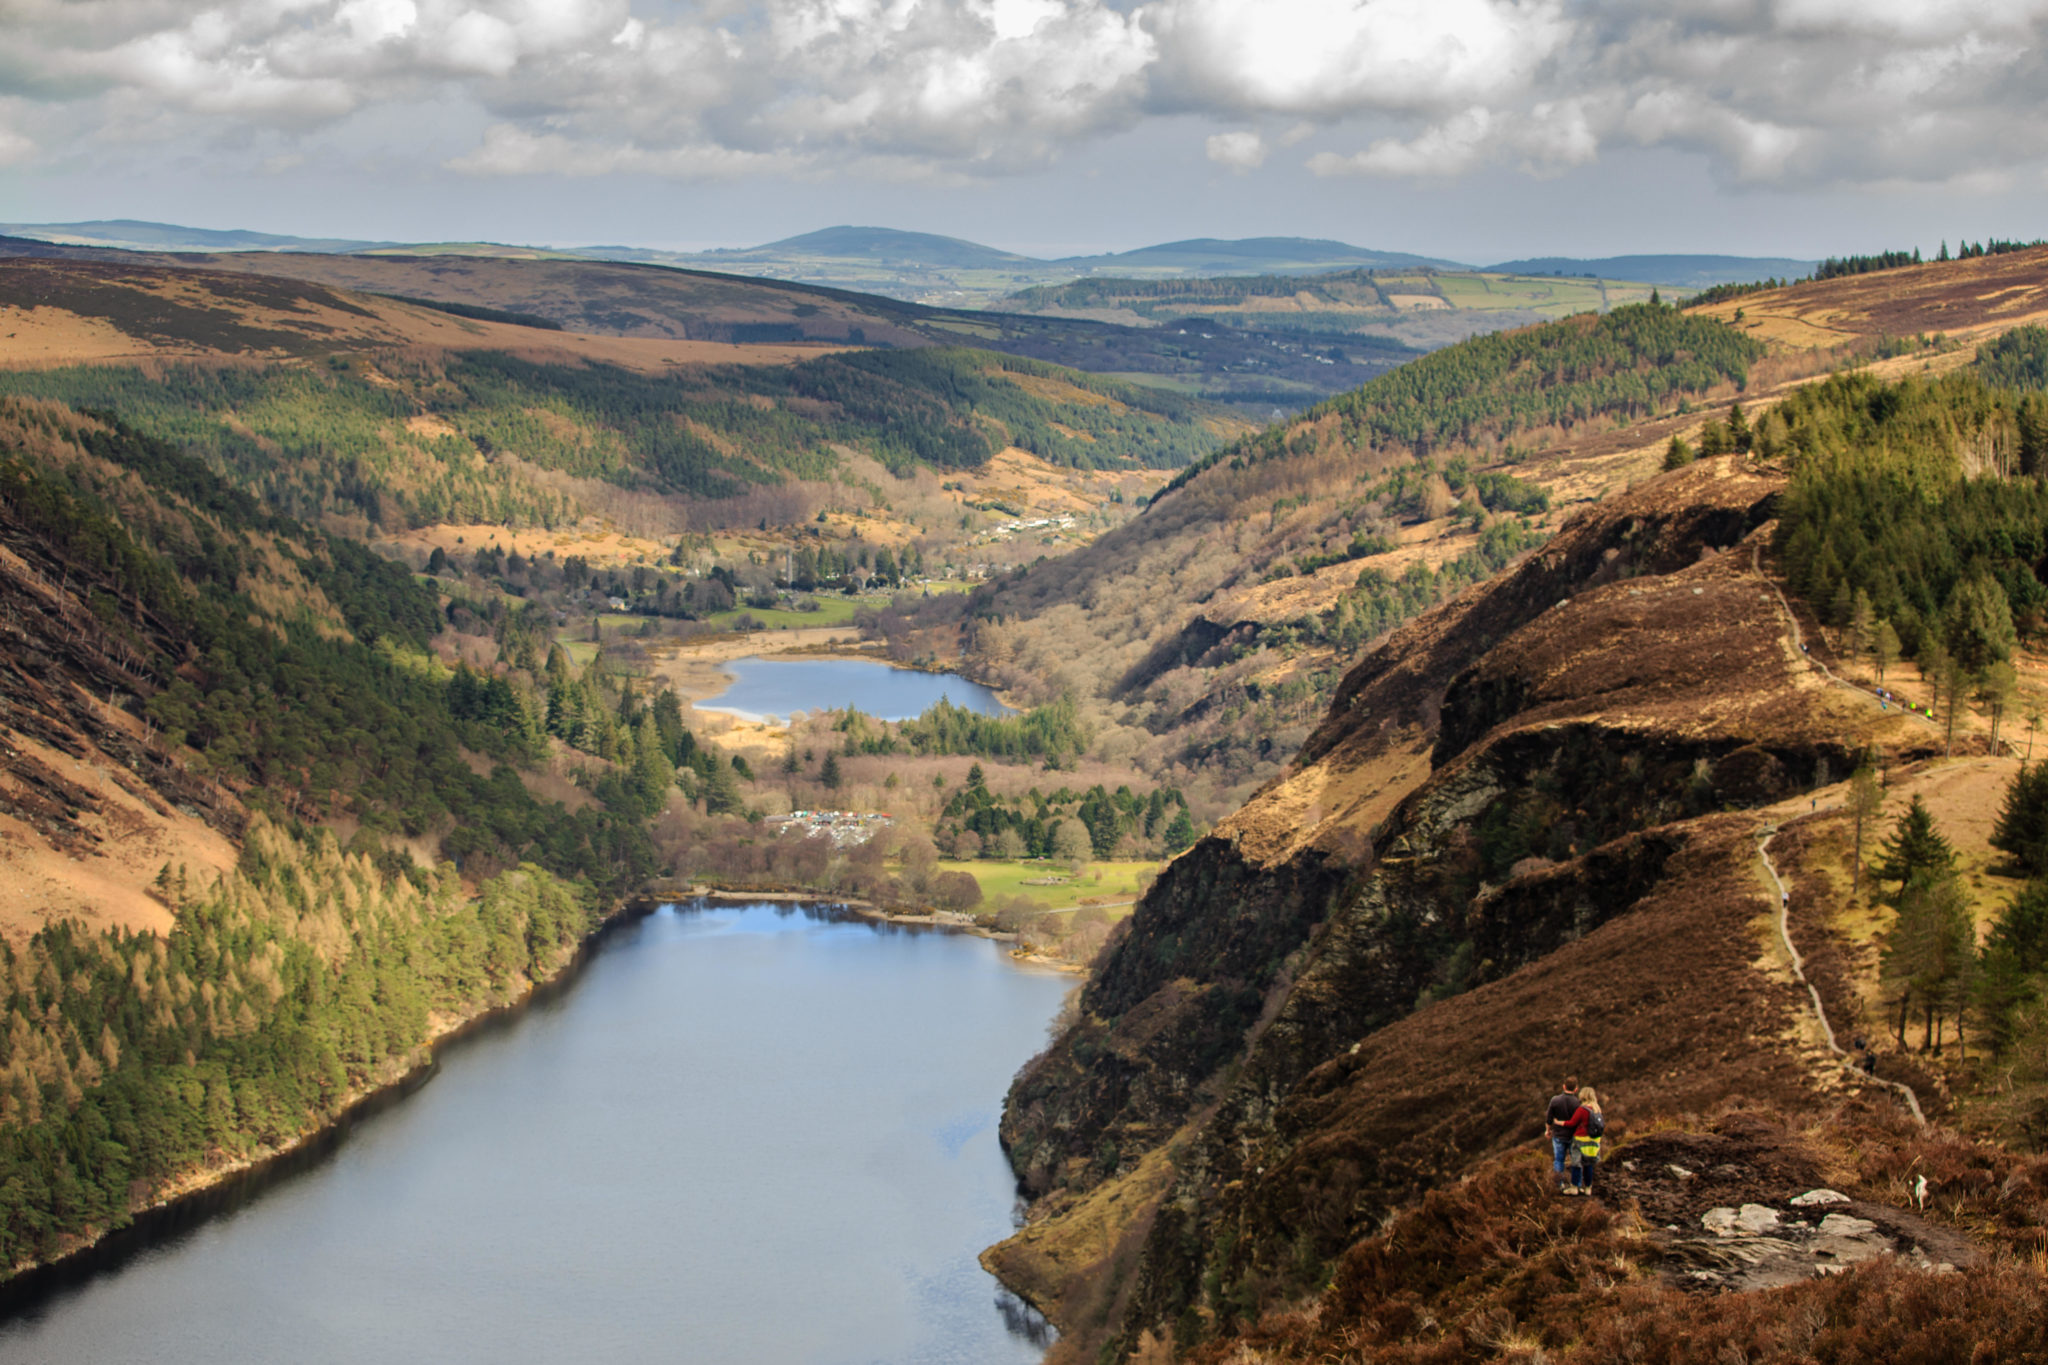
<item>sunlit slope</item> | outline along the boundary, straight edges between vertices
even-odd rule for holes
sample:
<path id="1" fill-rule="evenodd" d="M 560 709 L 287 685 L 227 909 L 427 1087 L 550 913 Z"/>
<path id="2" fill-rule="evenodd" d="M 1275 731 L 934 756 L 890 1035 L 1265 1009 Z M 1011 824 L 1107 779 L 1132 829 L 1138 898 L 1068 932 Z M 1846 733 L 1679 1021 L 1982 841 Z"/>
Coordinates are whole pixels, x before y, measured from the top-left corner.
<path id="1" fill-rule="evenodd" d="M 294 277 L 127 260 L 73 260 L 0 257 L 0 366 L 17 367 L 221 357 L 256 359 L 303 358 L 363 349 L 428 348 L 450 351 L 504 351 L 657 370 L 687 363 L 780 364 L 819 354 L 819 346 L 738 347 L 731 344 L 574 333 L 535 313 L 457 302 L 463 313 Z"/>
<path id="2" fill-rule="evenodd" d="M 1939 333 L 1954 341 L 1975 343 L 2023 324 L 2048 319 L 2048 248 L 2038 248 L 1959 261 L 1926 263 L 1742 294 L 1694 310 L 1726 322 L 1778 352 L 1864 346 L 1881 339 L 1907 340 Z"/>
<path id="3" fill-rule="evenodd" d="M 954 348 L 867 349 L 768 342 L 745 344 L 582 334 L 484 304 L 430 306 L 303 281 L 198 269 L 15 258 L 0 266 L 0 390 L 111 410 L 154 435 L 178 441 L 295 515 L 339 513 L 392 529 L 437 522 L 553 524 L 604 508 L 606 489 L 676 498 L 731 498 L 796 479 L 831 480 L 849 457 L 873 459 L 892 472 L 977 469 L 1003 449 L 1020 448 L 1056 465 L 1109 470 L 1187 464 L 1247 429 L 1242 421 L 1195 399 L 995 353 Z"/>
<path id="4" fill-rule="evenodd" d="M 1417 313 L 1460 310 L 1523 315 L 1522 324 L 1648 300 L 1650 284 L 1597 278 L 1421 269 L 1402 271 L 1382 269 L 1302 275 L 1269 274 L 1198 279 L 1154 279 L 1099 276 L 1023 290 L 1004 301 L 1004 306 L 1022 312 L 1067 311 L 1097 316 L 1139 319 L 1159 325 L 1199 317 L 1239 325 L 1342 332 L 1385 328 Z"/>

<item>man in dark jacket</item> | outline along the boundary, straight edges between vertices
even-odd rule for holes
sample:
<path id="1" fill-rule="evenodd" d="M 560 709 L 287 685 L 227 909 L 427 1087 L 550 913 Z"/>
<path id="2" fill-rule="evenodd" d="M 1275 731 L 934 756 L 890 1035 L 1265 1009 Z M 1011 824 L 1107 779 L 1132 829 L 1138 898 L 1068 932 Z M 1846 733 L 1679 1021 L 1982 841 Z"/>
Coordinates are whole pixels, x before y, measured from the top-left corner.
<path id="1" fill-rule="evenodd" d="M 1572 1120 L 1579 1107 L 1579 1083 L 1577 1077 L 1567 1077 L 1563 1083 L 1562 1091 L 1549 1101 L 1546 1113 L 1546 1129 L 1552 1145 L 1554 1174 L 1558 1177 L 1561 1194 L 1571 1188 L 1566 1179 L 1567 1159 L 1573 1149 L 1573 1135 Z"/>

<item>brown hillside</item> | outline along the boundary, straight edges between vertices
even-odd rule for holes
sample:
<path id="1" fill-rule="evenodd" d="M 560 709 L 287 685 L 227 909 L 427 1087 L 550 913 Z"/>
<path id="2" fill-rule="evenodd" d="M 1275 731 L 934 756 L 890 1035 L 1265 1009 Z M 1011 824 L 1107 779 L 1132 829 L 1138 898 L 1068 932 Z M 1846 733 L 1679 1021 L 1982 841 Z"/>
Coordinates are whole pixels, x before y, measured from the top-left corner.
<path id="1" fill-rule="evenodd" d="M 709 341 L 583 335 L 454 316 L 437 310 L 299 280 L 195 268 L 0 257 L 0 365 L 42 367 L 86 363 L 226 357 L 271 361 L 351 350 L 415 348 L 505 351 L 537 360 L 587 360 L 654 372 L 682 365 L 791 363 L 831 349 L 804 345 L 738 345 Z"/>
<path id="2" fill-rule="evenodd" d="M 122 634 L 153 637 L 161 649 L 173 642 L 165 624 L 143 613 L 111 631 L 90 604 L 107 602 L 104 567 L 72 557 L 26 533 L 0 497 L 0 934 L 24 938 L 54 918 L 74 918 L 96 927 L 168 930 L 171 912 L 150 887 L 166 863 L 186 864 L 197 881 L 233 865 L 246 814 L 234 796 L 192 771 L 185 755 L 115 702 L 152 696 L 169 683 Z M 9 403 L 0 409 L 0 450 L 24 454 L 46 465 L 85 463 L 101 478 L 115 473 L 92 462 L 71 440 L 78 420 L 52 405 Z"/>
<path id="3" fill-rule="evenodd" d="M 628 263 L 477 255 L 342 255 L 286 253 L 160 254 L 72 248 L 28 249 L 28 243 L 0 242 L 0 257 L 20 255 L 113 271 L 189 272 L 251 280 L 283 279 L 338 291 L 423 298 L 537 315 L 578 333 L 666 342 L 922 345 L 930 338 L 903 325 L 900 308 L 889 303 L 755 280 Z"/>
<path id="4" fill-rule="evenodd" d="M 1828 683 L 1798 647 L 1762 556 L 1778 479 L 1721 459 L 1665 476 L 1580 514 L 1539 555 L 1391 635 L 1353 670 L 1295 768 L 1168 869 L 1083 993 L 1080 1021 L 1020 1076 L 1005 1114 L 1004 1137 L 1055 1238 L 1068 1203 L 1158 1149 L 1172 1152 L 1177 1177 L 1162 1202 L 1132 1200 L 1122 1237 L 1142 1239 L 1126 1312 L 1102 1329 L 1132 1346 L 1146 1334 L 1199 1331 L 1221 1302 L 1265 1307 L 1300 1291 L 1390 1210 L 1537 1135 L 1533 1118 L 1556 1071 L 1578 1067 L 1600 1082 L 1627 1117 L 1709 1111 L 1738 1096 L 1780 1113 L 1817 1113 L 1844 1094 L 1844 1072 L 1822 1054 L 1777 949 L 1748 809 L 1804 793 L 1874 740 L 1901 757 L 1934 752 L 1931 730 Z M 1025 1284 L 1059 1311 L 1060 1285 Z"/>
<path id="5" fill-rule="evenodd" d="M 1924 264 L 1760 291 L 1691 310 L 1726 321 L 1779 350 L 1828 349 L 1880 337 L 1907 338 L 1936 332 L 1974 344 L 2019 326 L 2048 320 L 2048 247 L 1960 261 Z"/>

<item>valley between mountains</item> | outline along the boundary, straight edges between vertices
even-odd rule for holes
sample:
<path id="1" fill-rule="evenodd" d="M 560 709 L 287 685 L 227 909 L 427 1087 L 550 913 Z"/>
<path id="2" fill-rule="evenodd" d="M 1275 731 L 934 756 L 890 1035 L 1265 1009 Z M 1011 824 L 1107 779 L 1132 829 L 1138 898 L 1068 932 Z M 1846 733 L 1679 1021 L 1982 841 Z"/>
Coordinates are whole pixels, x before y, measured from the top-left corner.
<path id="1" fill-rule="evenodd" d="M 2026 1360 L 2048 1345 L 2048 793 L 2031 754 L 2048 693 L 2048 248 L 1666 301 L 1655 295 L 1385 361 L 1277 421 L 1072 355 L 1117 339 L 1057 317 L 987 326 L 892 300 L 615 262 L 265 255 L 260 262 L 21 246 L 0 265 L 0 1263 L 18 1273 L 68 1256 L 148 1209 L 292 1145 L 423 1061 L 433 1040 L 560 973 L 593 931 L 654 884 L 807 895 L 1001 935 L 1079 980 L 1044 1050 L 1015 1076 L 1000 1129 L 1029 1213 L 983 1264 L 1058 1327 L 1048 1361 Z M 833 708 L 762 723 L 699 710 L 724 659 L 786 651 L 959 672 L 999 690 L 1007 715 L 943 704 L 904 720 Z M 1566 1072 L 1598 1084 L 1609 1114 L 1597 1199 L 1562 1198 L 1539 1142 L 1541 1106 Z M 785 818 L 820 809 L 889 819 L 852 842 Z"/>

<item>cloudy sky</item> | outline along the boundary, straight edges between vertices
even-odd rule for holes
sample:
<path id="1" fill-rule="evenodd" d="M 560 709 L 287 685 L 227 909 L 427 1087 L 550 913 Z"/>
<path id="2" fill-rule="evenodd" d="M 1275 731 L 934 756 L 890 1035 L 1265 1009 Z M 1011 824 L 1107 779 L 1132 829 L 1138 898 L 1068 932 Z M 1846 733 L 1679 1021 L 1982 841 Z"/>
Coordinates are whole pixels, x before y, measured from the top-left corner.
<path id="1" fill-rule="evenodd" d="M 1038 254 L 1115 249 L 1186 236 L 1309 235 L 1481 261 L 1526 254 L 1703 251 L 1809 256 L 1982 235 L 2048 237 L 2048 0 L 609 0 L 0 0 L 0 221 L 132 217 L 313 235 L 683 246 L 744 245 L 844 221 L 944 232 Z"/>

